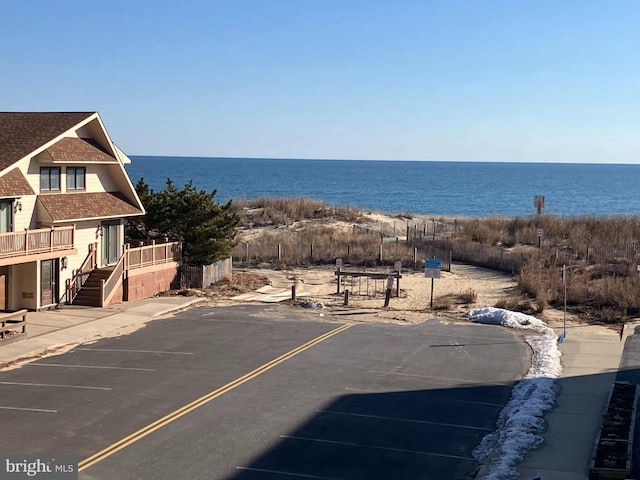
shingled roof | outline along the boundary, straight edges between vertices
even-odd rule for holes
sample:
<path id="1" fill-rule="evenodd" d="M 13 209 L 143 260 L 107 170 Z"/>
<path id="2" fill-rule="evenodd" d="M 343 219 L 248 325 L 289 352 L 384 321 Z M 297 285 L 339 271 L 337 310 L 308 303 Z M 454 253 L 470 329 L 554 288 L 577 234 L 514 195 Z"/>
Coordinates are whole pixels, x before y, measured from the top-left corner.
<path id="1" fill-rule="evenodd" d="M 115 158 L 104 151 L 94 139 L 86 139 L 74 137 L 67 137 L 61 139 L 53 145 L 46 149 L 54 162 L 63 162 L 67 163 L 72 162 L 84 162 L 114 163 L 118 161 Z"/>
<path id="2" fill-rule="evenodd" d="M 35 193 L 30 185 L 22 173 L 19 168 L 14 168 L 7 173 L 0 177 L 0 196 L 7 197 L 17 197 L 25 195 L 34 195 Z"/>
<path id="3" fill-rule="evenodd" d="M 47 212 L 54 222 L 99 218 L 111 218 L 140 215 L 144 213 L 119 192 L 97 192 L 95 193 L 53 194 L 38 195 L 38 202 Z"/>
<path id="4" fill-rule="evenodd" d="M 5 169 L 32 152 L 94 114 L 96 112 L 0 112 L 0 171 Z"/>

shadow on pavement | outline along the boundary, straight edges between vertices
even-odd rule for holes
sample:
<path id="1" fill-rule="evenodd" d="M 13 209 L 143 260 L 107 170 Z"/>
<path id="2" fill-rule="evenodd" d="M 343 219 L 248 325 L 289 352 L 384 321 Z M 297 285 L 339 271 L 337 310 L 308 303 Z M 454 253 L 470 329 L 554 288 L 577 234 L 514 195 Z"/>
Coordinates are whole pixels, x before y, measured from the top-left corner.
<path id="1" fill-rule="evenodd" d="M 510 397 L 513 384 L 345 395 L 317 410 L 315 415 L 293 431 L 282 433 L 274 447 L 260 455 L 247 465 L 241 465 L 225 480 L 276 480 L 291 478 L 358 480 L 365 479 L 432 479 L 469 480 L 475 478 L 480 466 L 472 454 L 485 435 L 494 431 L 499 414 Z M 609 395 L 600 388 L 597 393 L 589 393 L 594 383 L 611 381 L 614 376 L 605 374 L 564 378 L 557 387 L 566 394 L 557 398 L 556 410 L 572 418 L 576 441 L 553 453 L 566 457 L 566 466 L 570 471 L 587 473 L 601 419 L 600 414 L 594 415 L 593 411 L 602 412 Z M 622 368 L 616 380 L 640 382 L 640 368 Z M 640 459 L 640 432 L 636 429 L 633 459 L 636 466 Z M 580 396 L 580 401 L 567 404 L 567 397 Z"/>
<path id="2" fill-rule="evenodd" d="M 513 384 L 477 387 L 344 395 L 316 411 L 315 415 L 294 431 L 281 435 L 275 447 L 258 457 L 249 465 L 239 466 L 229 480 L 301 478 L 324 479 L 471 479 L 479 466 L 471 451 L 477 447 L 484 436 L 494 430 L 498 414 L 508 400 Z"/>

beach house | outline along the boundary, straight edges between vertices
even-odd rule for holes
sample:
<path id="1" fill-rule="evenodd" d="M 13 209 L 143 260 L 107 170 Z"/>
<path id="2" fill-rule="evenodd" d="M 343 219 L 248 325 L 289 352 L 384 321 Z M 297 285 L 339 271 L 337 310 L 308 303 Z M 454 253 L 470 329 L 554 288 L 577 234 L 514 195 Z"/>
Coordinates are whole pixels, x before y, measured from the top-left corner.
<path id="1" fill-rule="evenodd" d="M 124 244 L 124 228 L 128 218 L 142 215 L 146 212 L 123 166 L 131 161 L 112 141 L 97 112 L 0 112 L 0 310 L 32 309 L 37 310 L 62 303 L 73 303 L 101 306 L 117 301 L 127 300 L 126 271 L 131 258 L 128 246 Z M 152 262 L 142 263 L 144 251 L 139 250 L 134 263 L 138 266 L 153 266 L 156 251 L 149 251 Z M 163 261 L 172 260 L 180 252 L 172 245 L 164 248 L 165 256 Z"/>

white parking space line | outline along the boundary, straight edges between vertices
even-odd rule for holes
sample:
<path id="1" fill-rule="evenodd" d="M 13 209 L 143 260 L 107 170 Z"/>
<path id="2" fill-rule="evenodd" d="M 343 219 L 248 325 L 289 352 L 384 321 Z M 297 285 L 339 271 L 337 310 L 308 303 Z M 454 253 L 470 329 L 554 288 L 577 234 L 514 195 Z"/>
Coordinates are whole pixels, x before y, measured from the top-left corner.
<path id="1" fill-rule="evenodd" d="M 477 385 L 476 381 L 464 379 L 445 377 L 441 377 L 425 375 L 405 373 L 389 371 L 384 371 L 370 370 L 369 373 L 380 375 L 392 375 L 410 377 L 424 378 L 429 379 L 446 382 L 456 382 L 459 384 Z M 502 383 L 498 382 L 493 383 L 483 383 L 482 386 L 510 386 L 506 383 Z"/>
<path id="2" fill-rule="evenodd" d="M 463 400 L 459 399 L 454 401 L 461 403 L 465 403 L 477 405 L 482 405 L 494 407 L 504 407 L 507 405 L 503 403 L 482 402 L 478 401 Z"/>
<path id="3" fill-rule="evenodd" d="M 77 348 L 73 351 L 89 351 L 112 352 L 119 352 L 142 353 L 163 354 L 186 355 L 195 355 L 191 352 L 161 351 L 146 350 L 124 349 L 114 349 L 92 348 Z"/>
<path id="4" fill-rule="evenodd" d="M 396 448 L 362 444 L 355 443 L 321 439 L 306 437 L 301 437 L 284 435 L 280 435 L 280 438 L 312 442 L 338 445 L 354 447 L 397 452 L 440 457 L 462 460 L 470 460 L 475 461 L 473 458 L 454 455 L 442 454 L 432 452 L 420 451 Z"/>
<path id="5" fill-rule="evenodd" d="M 304 478 L 318 480 L 335 480 L 327 477 L 323 477 L 312 475 L 306 474 L 302 474 L 291 472 L 280 471 L 274 470 L 264 469 L 248 467 L 236 467 L 237 470 L 241 470 L 257 472 L 264 473 L 274 474 L 286 476 L 298 478 Z"/>
<path id="6" fill-rule="evenodd" d="M 31 366 L 55 367 L 78 368 L 104 369 L 117 370 L 143 371 L 151 372 L 155 372 L 157 369 L 140 368 L 130 367 L 118 367 L 106 366 L 84 365 L 58 364 L 32 363 L 26 365 Z"/>
<path id="7" fill-rule="evenodd" d="M 0 410 L 9 410 L 26 411 L 35 412 L 54 413 L 58 413 L 58 411 L 56 410 L 43 409 L 29 408 L 11 407 L 9 406 L 0 406 Z"/>
<path id="8" fill-rule="evenodd" d="M 45 384 L 33 383 L 11 382 L 6 382 L 2 381 L 0 384 L 3 385 L 26 386 L 46 387 L 67 388 L 81 389 L 98 390 L 110 391 L 112 389 L 108 387 L 79 386 L 71 385 Z"/>
<path id="9" fill-rule="evenodd" d="M 465 429 L 480 430 L 489 432 L 495 429 L 490 429 L 478 427 L 463 425 L 429 421 L 403 418 L 373 415 L 334 411 L 324 410 L 316 410 L 317 413 L 325 413 L 335 415 L 350 416 L 362 418 L 367 418 L 385 420 L 431 425 Z"/>

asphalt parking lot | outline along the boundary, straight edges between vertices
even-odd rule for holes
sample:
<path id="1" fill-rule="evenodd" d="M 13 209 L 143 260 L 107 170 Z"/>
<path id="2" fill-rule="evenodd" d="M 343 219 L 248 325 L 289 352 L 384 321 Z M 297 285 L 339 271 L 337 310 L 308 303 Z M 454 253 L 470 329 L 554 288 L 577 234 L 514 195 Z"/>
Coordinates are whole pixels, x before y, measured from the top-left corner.
<path id="1" fill-rule="evenodd" d="M 366 479 L 468 478 L 477 466 L 470 452 L 493 427 L 498 414 L 509 397 L 512 386 L 528 369 L 528 348 L 514 333 L 499 327 L 472 324 L 448 325 L 432 320 L 416 326 L 333 323 L 300 315 L 290 306 L 290 321 L 274 321 L 265 317 L 266 306 L 237 306 L 220 308 L 199 307 L 150 324 L 135 333 L 80 346 L 63 355 L 40 359 L 18 369 L 0 373 L 0 421 L 3 426 L 0 451 L 14 453 L 74 453 L 81 459 L 80 479 L 272 479 L 297 478 Z"/>

